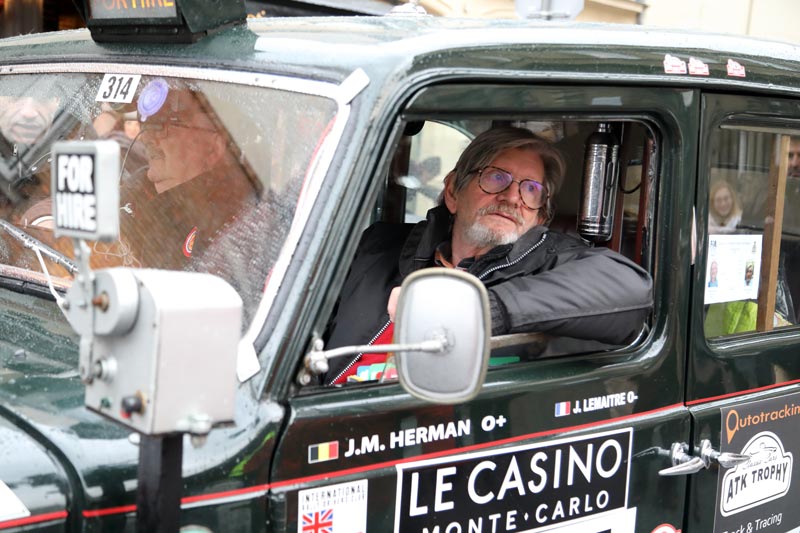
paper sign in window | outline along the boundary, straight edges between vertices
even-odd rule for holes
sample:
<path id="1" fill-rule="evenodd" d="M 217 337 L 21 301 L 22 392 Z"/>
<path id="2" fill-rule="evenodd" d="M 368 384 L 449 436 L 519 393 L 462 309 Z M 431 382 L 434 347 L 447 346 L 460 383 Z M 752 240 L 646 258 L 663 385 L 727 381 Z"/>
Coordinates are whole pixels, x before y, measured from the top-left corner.
<path id="1" fill-rule="evenodd" d="M 709 239 L 705 281 L 705 304 L 724 302 L 757 299 L 760 274 L 763 235 L 727 235 L 711 234 Z"/>

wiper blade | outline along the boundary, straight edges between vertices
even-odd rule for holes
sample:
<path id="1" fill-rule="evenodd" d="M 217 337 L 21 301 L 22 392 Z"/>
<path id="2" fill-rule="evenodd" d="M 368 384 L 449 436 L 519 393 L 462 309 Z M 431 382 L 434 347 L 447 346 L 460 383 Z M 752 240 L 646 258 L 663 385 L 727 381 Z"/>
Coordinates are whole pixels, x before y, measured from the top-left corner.
<path id="1" fill-rule="evenodd" d="M 52 301 L 56 301 L 55 297 L 51 293 L 48 288 L 47 283 L 43 281 L 22 279 L 15 277 L 7 277 L 4 273 L 0 273 L 0 288 L 7 289 L 20 294 L 28 294 Z M 62 292 L 67 292 L 60 287 L 56 289 Z"/>
<path id="2" fill-rule="evenodd" d="M 0 219 L 0 227 L 16 239 L 23 243 L 25 247 L 38 251 L 52 261 L 57 264 L 67 269 L 69 273 L 74 275 L 78 271 L 78 267 L 71 259 L 15 226 L 4 220 Z"/>

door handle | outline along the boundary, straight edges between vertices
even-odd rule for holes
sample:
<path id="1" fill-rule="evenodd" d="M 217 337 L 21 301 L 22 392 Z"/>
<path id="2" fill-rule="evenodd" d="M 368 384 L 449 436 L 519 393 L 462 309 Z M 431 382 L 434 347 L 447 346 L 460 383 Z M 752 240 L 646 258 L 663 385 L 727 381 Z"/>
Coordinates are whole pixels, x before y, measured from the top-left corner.
<path id="1" fill-rule="evenodd" d="M 706 467 L 705 462 L 700 457 L 692 456 L 687 453 L 689 446 L 684 443 L 680 443 L 676 442 L 671 445 L 669 456 L 673 466 L 658 471 L 660 476 L 674 476 L 694 474 Z"/>
<path id="2" fill-rule="evenodd" d="M 684 443 L 673 443 L 669 454 L 673 466 L 660 470 L 658 475 L 667 476 L 687 475 L 696 473 L 704 469 L 709 469 L 713 463 L 723 468 L 730 468 L 742 463 L 746 462 L 750 459 L 750 455 L 726 452 L 719 452 L 715 450 L 709 440 L 705 439 L 700 442 L 699 455 L 693 456 L 688 454 L 688 445 Z"/>

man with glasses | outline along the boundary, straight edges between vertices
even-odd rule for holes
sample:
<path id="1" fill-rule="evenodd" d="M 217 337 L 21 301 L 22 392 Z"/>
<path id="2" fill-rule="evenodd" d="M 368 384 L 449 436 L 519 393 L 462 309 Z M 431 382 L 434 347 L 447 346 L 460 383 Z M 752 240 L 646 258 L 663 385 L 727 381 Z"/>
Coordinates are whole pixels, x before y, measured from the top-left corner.
<path id="1" fill-rule="evenodd" d="M 185 88 L 170 87 L 164 80 L 156 79 L 138 98 L 152 97 L 154 87 L 163 98 L 151 115 L 140 117 L 140 131 L 135 142 L 143 143 L 148 164 L 146 174 L 124 177 L 121 194 L 121 237 L 119 245 L 111 248 L 108 254 L 123 256 L 123 263 L 133 266 L 187 270 L 201 269 L 200 259 L 234 222 L 257 205 L 257 187 L 238 158 L 236 148 L 201 93 Z"/>
<path id="2" fill-rule="evenodd" d="M 640 332 L 652 304 L 652 282 L 647 272 L 621 255 L 605 248 L 592 248 L 577 239 L 549 231 L 546 225 L 554 215 L 553 201 L 563 179 L 565 165 L 561 154 L 549 143 L 525 129 L 504 127 L 491 129 L 477 136 L 460 156 L 455 168 L 446 178 L 442 204 L 430 210 L 426 220 L 413 226 L 377 223 L 365 231 L 344 286 L 335 316 L 329 326 L 328 349 L 349 345 L 390 343 L 394 313 L 402 281 L 411 271 L 434 266 L 461 269 L 479 277 L 488 289 L 494 335 L 533 331 L 620 345 L 630 341 Z M 336 384 L 363 380 L 361 369 L 382 363 L 386 354 L 333 358 L 323 383 Z"/>

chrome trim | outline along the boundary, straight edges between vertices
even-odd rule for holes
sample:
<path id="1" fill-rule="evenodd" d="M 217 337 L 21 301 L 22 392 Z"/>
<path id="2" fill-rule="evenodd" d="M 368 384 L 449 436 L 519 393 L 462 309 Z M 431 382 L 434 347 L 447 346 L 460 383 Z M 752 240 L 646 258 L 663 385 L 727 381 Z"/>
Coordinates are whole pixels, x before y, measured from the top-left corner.
<path id="1" fill-rule="evenodd" d="M 6 65 L 0 67 L 0 75 L 21 74 L 73 73 L 80 74 L 90 73 L 101 74 L 109 73 L 130 74 L 138 74 L 152 76 L 164 76 L 233 83 L 258 87 L 270 88 L 325 97 L 336 100 L 341 93 L 340 86 L 333 83 L 262 73 L 206 68 L 163 65 L 147 65 L 135 63 L 56 63 L 21 65 Z"/>

